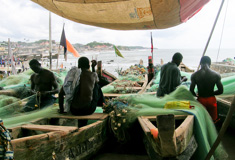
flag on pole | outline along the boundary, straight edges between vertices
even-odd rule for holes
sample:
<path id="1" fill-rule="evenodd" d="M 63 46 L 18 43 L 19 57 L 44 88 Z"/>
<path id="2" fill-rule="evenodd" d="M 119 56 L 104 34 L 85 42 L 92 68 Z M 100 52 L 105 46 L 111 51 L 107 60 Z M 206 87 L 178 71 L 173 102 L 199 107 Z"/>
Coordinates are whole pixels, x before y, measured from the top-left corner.
<path id="1" fill-rule="evenodd" d="M 151 52 L 153 55 L 153 42 L 152 35 L 152 31 L 151 33 Z"/>
<path id="2" fill-rule="evenodd" d="M 115 50 L 115 54 L 120 57 L 124 58 L 122 54 L 120 52 L 116 47 L 117 46 L 113 46 Z"/>
<path id="3" fill-rule="evenodd" d="M 80 57 L 80 55 L 79 54 L 69 41 L 67 40 L 65 34 L 64 27 L 63 25 L 62 35 L 61 36 L 60 45 L 64 47 L 64 56 L 67 61 L 67 51 L 71 52 L 72 53 L 74 57 Z"/>

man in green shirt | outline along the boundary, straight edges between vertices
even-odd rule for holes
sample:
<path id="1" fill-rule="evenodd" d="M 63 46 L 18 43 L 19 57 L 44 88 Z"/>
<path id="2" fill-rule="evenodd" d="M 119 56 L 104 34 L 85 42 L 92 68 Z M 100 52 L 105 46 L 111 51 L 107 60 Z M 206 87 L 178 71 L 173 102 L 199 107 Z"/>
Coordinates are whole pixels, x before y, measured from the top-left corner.
<path id="1" fill-rule="evenodd" d="M 168 94 L 175 90 L 177 86 L 179 86 L 182 82 L 187 81 L 187 78 L 185 77 L 181 79 L 181 76 L 180 71 L 178 67 L 182 61 L 183 57 L 181 53 L 178 52 L 173 55 L 172 60 L 173 61 L 169 62 L 161 67 L 160 81 L 159 86 L 157 92 L 157 97 L 161 97 L 165 95 L 166 94 Z"/>

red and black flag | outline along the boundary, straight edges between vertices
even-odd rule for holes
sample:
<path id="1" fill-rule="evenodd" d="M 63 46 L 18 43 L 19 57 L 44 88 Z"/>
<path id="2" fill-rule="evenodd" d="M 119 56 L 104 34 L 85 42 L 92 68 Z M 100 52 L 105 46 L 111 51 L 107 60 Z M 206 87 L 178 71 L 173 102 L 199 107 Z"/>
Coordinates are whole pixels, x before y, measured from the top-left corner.
<path id="1" fill-rule="evenodd" d="M 65 34 L 64 29 L 64 25 L 63 28 L 62 33 L 60 41 L 60 45 L 64 47 L 64 56 L 66 60 L 67 58 L 67 54 L 66 56 L 67 52 L 67 47 Z"/>
<path id="2" fill-rule="evenodd" d="M 76 51 L 76 50 L 66 38 L 64 29 L 64 25 L 63 27 L 62 34 L 61 36 L 60 45 L 64 47 L 64 56 L 66 61 L 67 59 L 67 50 L 72 53 L 74 57 L 80 57 L 79 53 Z"/>
<path id="3" fill-rule="evenodd" d="M 153 55 L 153 42 L 152 35 L 152 31 L 151 33 L 151 52 Z"/>

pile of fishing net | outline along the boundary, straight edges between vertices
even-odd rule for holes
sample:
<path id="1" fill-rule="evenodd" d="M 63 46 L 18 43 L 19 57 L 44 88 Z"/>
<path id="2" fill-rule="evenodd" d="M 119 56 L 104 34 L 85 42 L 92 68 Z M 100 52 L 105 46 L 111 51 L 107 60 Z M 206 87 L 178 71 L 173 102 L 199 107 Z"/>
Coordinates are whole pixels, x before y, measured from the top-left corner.
<path id="1" fill-rule="evenodd" d="M 169 95 L 167 95 L 163 98 L 156 98 L 156 96 L 146 95 L 140 95 L 124 96 L 113 99 L 107 102 L 107 103 L 104 107 L 104 112 L 109 114 L 111 118 L 109 126 L 110 126 L 114 134 L 119 141 L 124 141 L 130 136 L 128 131 L 137 119 L 138 116 L 153 116 L 166 114 L 183 115 L 195 115 L 194 128 L 194 135 L 198 144 L 197 152 L 195 153 L 196 159 L 204 159 L 215 141 L 217 137 L 217 132 L 213 122 L 205 108 L 195 99 L 185 86 L 181 86 L 175 91 Z M 192 107 L 194 105 L 194 109 L 177 108 L 173 109 L 164 109 L 165 104 L 171 101 L 188 101 Z M 219 145 L 214 155 L 215 159 L 222 159 L 228 157 L 222 145 Z"/>
<path id="2" fill-rule="evenodd" d="M 235 65 L 235 60 L 231 58 L 227 58 L 222 61 L 225 62 L 231 65 Z"/>
<path id="3" fill-rule="evenodd" d="M 140 65 L 134 64 L 136 65 L 131 65 L 130 68 L 127 69 L 123 71 L 121 71 L 118 73 L 120 76 L 133 75 L 137 75 L 135 76 L 139 75 L 142 75 L 147 74 L 147 70 L 146 67 L 142 66 L 144 65 Z"/>
<path id="4" fill-rule="evenodd" d="M 136 93 L 140 90 L 135 88 L 136 87 L 142 87 L 142 86 L 145 80 L 146 82 L 146 78 L 145 76 L 147 72 L 145 67 L 141 65 L 134 65 L 124 71 L 119 72 L 119 75 L 118 80 L 108 85 L 103 87 L 102 90 L 103 93 L 119 93 L 123 94 L 128 93 Z"/>
<path id="5" fill-rule="evenodd" d="M 30 83 L 29 78 L 30 80 L 30 76 L 34 73 L 33 72 L 32 70 L 28 70 L 26 71 L 16 75 L 11 75 L 5 78 L 1 81 L 0 82 L 0 87 L 3 87 L 5 89 L 15 88 L 26 85 L 28 86 Z"/>
<path id="6" fill-rule="evenodd" d="M 0 108 L 4 106 L 6 106 L 15 102 L 19 101 L 19 98 L 14 97 L 5 95 L 0 95 Z"/>
<path id="7" fill-rule="evenodd" d="M 116 80 L 116 81 L 109 85 L 102 88 L 103 93 L 119 93 L 123 94 L 128 93 L 137 93 L 137 92 L 139 89 L 134 88 L 137 87 L 141 87 L 142 85 L 142 83 L 138 83 L 137 81 L 123 80 Z"/>
<path id="8" fill-rule="evenodd" d="M 12 89 L 24 86 L 26 86 L 30 87 L 30 78 L 33 73 L 35 73 L 30 69 L 26 71 L 16 75 L 11 75 L 5 78 L 1 81 L 0 82 L 0 87 L 3 87 L 5 89 Z M 64 79 L 67 73 L 67 70 L 63 70 L 62 72 L 56 73 L 58 72 L 53 72 L 56 78 L 56 80 L 59 85 L 60 86 L 64 85 L 63 84 Z"/>
<path id="9" fill-rule="evenodd" d="M 5 89 L 2 91 L 0 91 L 0 95 L 3 97 L 0 100 L 0 117 L 10 116 L 13 113 L 17 113 L 22 109 L 22 105 L 26 103 L 27 99 L 28 98 L 32 96 L 33 96 L 31 91 L 30 82 L 30 77 L 34 72 L 30 69 L 26 71 L 16 75 L 12 75 L 0 81 L 0 87 L 2 87 Z M 62 71 L 56 72 L 53 71 L 53 73 L 59 86 L 59 88 L 63 85 L 64 79 L 67 73 L 67 69 Z"/>

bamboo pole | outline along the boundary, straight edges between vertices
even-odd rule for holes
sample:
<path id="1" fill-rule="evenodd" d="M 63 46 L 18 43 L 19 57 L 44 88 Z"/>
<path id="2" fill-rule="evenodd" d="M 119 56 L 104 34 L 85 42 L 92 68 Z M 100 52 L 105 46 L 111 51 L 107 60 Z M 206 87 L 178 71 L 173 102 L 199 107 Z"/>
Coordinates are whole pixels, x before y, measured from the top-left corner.
<path id="1" fill-rule="evenodd" d="M 52 68 L 52 49 L 51 36 L 51 12 L 49 12 L 49 52 L 50 66 L 50 71 Z"/>
<path id="2" fill-rule="evenodd" d="M 202 55 L 202 58 L 204 56 L 207 50 L 208 46 L 210 42 L 210 40 L 211 38 L 216 25 L 221 11 L 225 0 L 222 0 L 220 7 L 218 12 L 213 26 L 209 37 L 206 45 L 204 49 L 204 51 Z M 198 71 L 200 67 L 200 62 L 199 65 L 197 69 L 197 71 Z"/>
<path id="3" fill-rule="evenodd" d="M 58 65 L 59 57 L 60 50 L 60 46 L 59 44 L 57 57 L 57 62 L 56 69 L 58 69 Z"/>
<path id="4" fill-rule="evenodd" d="M 205 160 L 210 160 L 211 157 L 214 153 L 220 142 L 223 137 L 225 132 L 226 132 L 228 126 L 232 118 L 232 116 L 235 110 L 235 94 L 232 102 L 231 105 L 231 106 L 227 114 L 226 118 L 224 122 L 217 138 L 210 150 Z"/>

